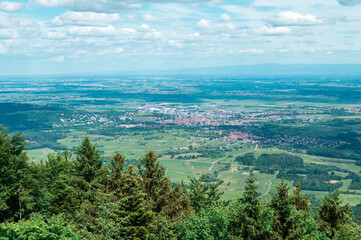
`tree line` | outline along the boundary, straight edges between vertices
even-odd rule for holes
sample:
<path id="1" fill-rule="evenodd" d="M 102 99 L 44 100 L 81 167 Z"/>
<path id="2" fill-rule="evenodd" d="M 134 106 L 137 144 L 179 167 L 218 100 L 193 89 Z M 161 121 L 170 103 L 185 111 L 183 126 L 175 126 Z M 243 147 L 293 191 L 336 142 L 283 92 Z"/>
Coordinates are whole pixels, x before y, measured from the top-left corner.
<path id="1" fill-rule="evenodd" d="M 349 205 L 343 205 L 337 191 L 331 196 L 326 196 L 320 206 L 314 209 L 310 208 L 308 197 L 302 193 L 299 184 L 290 195 L 290 187 L 282 180 L 269 202 L 259 198 L 256 183 L 252 176 L 249 177 L 243 195 L 231 201 L 222 200 L 222 192 L 219 187 L 224 182 L 207 182 L 205 176 L 191 179 L 188 183 L 173 184 L 166 174 L 166 170 L 160 163 L 156 154 L 149 150 L 136 166 L 131 165 L 125 167 L 126 157 L 119 153 L 114 154 L 107 165 L 103 165 L 103 158 L 96 146 L 86 136 L 74 154 L 68 151 L 48 155 L 47 160 L 39 163 L 31 162 L 26 154 L 26 142 L 20 134 L 10 136 L 5 128 L 0 128 L 0 239 L 48 239 L 209 239 L 361 239 L 361 227 L 351 221 L 351 211 Z"/>

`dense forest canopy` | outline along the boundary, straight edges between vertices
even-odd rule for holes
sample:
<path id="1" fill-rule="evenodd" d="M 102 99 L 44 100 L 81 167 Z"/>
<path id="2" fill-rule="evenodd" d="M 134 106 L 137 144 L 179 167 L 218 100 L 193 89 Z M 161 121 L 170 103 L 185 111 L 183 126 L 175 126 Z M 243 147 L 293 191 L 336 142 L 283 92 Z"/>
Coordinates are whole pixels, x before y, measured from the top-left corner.
<path id="1" fill-rule="evenodd" d="M 300 183 L 292 190 L 283 179 L 269 201 L 260 198 L 257 189 L 257 185 L 251 174 L 248 178 L 244 193 L 238 198 L 231 201 L 224 201 L 221 197 L 223 193 L 219 188 L 222 182 L 208 182 L 204 176 L 179 185 L 173 184 L 166 174 L 166 169 L 160 163 L 156 154 L 152 151 L 148 151 L 137 166 L 129 165 L 125 167 L 126 157 L 120 153 L 113 154 L 108 165 L 103 164 L 103 156 L 89 138 L 85 137 L 74 153 L 67 151 L 48 155 L 48 159 L 39 163 L 30 161 L 25 151 L 25 139 L 19 134 L 11 136 L 4 127 L 0 129 L 0 239 L 179 239 L 361 239 L 361 227 L 353 222 L 351 210 L 348 205 L 343 205 L 338 192 L 324 198 L 320 206 L 311 209 L 308 197 L 302 193 Z M 256 159 L 252 154 L 236 160 L 246 164 L 254 164 L 271 168 L 288 173 L 291 164 L 303 168 L 303 161 L 298 158 L 287 158 L 287 155 L 269 156 L 263 155 Z M 358 207 L 354 219 L 360 219 Z"/>

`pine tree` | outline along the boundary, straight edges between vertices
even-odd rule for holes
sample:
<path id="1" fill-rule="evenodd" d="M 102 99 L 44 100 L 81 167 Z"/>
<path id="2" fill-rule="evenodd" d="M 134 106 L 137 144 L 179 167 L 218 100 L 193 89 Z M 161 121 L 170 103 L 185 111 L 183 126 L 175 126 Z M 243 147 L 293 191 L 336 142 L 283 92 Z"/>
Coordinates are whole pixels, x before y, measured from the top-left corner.
<path id="1" fill-rule="evenodd" d="M 111 157 L 111 161 L 110 162 L 108 178 L 106 183 L 110 191 L 116 191 L 116 190 L 121 188 L 124 183 L 123 182 L 123 170 L 125 162 L 125 156 L 119 153 L 117 153 Z"/>
<path id="2" fill-rule="evenodd" d="M 320 229 L 325 232 L 327 232 L 329 237 L 333 238 L 337 231 L 341 229 L 347 222 L 351 220 L 351 210 L 348 204 L 343 206 L 342 207 L 342 202 L 339 197 L 340 195 L 338 189 L 330 198 L 327 194 L 318 209 L 318 219 L 320 223 Z"/>
<path id="3" fill-rule="evenodd" d="M 301 193 L 301 185 L 299 181 L 296 186 L 296 187 L 293 192 L 293 196 L 291 199 L 291 203 L 295 206 L 297 210 L 310 211 L 310 207 L 309 206 L 310 202 L 308 199 L 308 195 L 305 195 Z"/>
<path id="4" fill-rule="evenodd" d="M 18 220 L 31 212 L 24 212 L 26 209 L 22 203 L 32 198 L 30 182 L 31 174 L 29 168 L 28 160 L 29 160 L 24 151 L 26 143 L 19 133 L 11 138 L 6 129 L 0 126 L 0 191 L 1 189 L 0 198 L 0 222 L 7 220 Z"/>
<path id="5" fill-rule="evenodd" d="M 223 182 L 224 181 L 220 181 L 216 183 L 206 183 L 206 178 L 204 174 L 198 179 L 194 178 L 190 179 L 190 183 L 188 188 L 186 188 L 183 183 L 183 188 L 185 193 L 189 198 L 191 201 L 191 207 L 197 211 L 199 211 L 204 208 L 218 202 L 223 194 L 223 191 L 220 190 L 219 187 Z"/>
<path id="6" fill-rule="evenodd" d="M 166 171 L 164 167 L 159 164 L 158 157 L 153 151 L 148 151 L 145 156 L 141 160 L 139 165 L 138 163 L 139 174 L 140 174 L 143 191 L 146 195 L 146 198 L 152 210 L 155 212 L 164 214 L 171 218 L 177 217 L 183 212 L 189 211 L 190 204 L 189 199 L 185 198 L 180 185 L 173 189 L 171 182 L 166 176 Z"/>
<path id="7" fill-rule="evenodd" d="M 280 236 L 283 240 L 287 238 L 289 234 L 293 224 L 290 220 L 290 218 L 292 214 L 292 209 L 291 200 L 288 193 L 289 189 L 288 185 L 284 182 L 284 178 L 282 178 L 282 182 L 276 187 L 277 191 L 277 193 L 276 194 L 272 194 L 272 199 L 270 203 L 270 207 L 274 210 L 274 221 L 273 225 L 276 232 L 278 232 Z"/>
<path id="8" fill-rule="evenodd" d="M 79 183 L 79 177 L 75 176 L 75 172 L 73 167 L 72 154 L 68 151 L 62 152 L 64 153 L 59 152 L 55 155 L 56 154 L 48 154 L 48 160 L 44 163 L 45 171 L 44 169 L 43 179 L 45 175 L 45 179 L 47 188 L 47 192 L 49 204 L 49 211 L 54 214 L 58 214 L 61 213 L 70 218 L 73 218 L 76 211 L 79 209 L 81 202 Z"/>
<path id="9" fill-rule="evenodd" d="M 146 200 L 146 195 L 141 191 L 140 180 L 132 165 L 129 165 L 127 173 L 124 176 L 124 186 L 122 190 L 122 196 L 117 204 L 119 208 L 119 212 L 117 212 L 121 220 L 122 227 L 125 227 L 126 229 L 125 233 L 118 239 L 148 239 L 152 234 L 155 214 L 149 210 Z"/>
<path id="10" fill-rule="evenodd" d="M 145 194 L 142 192 L 140 178 L 134 170 L 133 166 L 129 165 L 128 170 L 118 175 L 117 183 L 118 187 L 112 183 L 115 179 L 110 180 L 110 186 L 104 186 L 93 191 L 94 197 L 94 201 L 85 201 L 82 206 L 77 216 L 78 221 L 80 226 L 83 230 L 83 235 L 88 238 L 105 239 L 148 239 L 154 235 L 154 224 L 155 214 L 150 210 L 145 198 Z M 118 161 L 112 158 L 112 161 Z"/>
<path id="11" fill-rule="evenodd" d="M 255 180 L 251 175 L 247 180 L 247 184 L 245 187 L 245 191 L 242 197 L 235 202 L 231 208 L 229 224 L 229 229 L 231 234 L 237 239 L 252 239 L 256 240 L 267 239 L 272 239 L 274 236 L 271 225 L 271 218 L 269 212 L 266 205 L 262 203 L 260 199 L 257 198 L 258 192 L 256 191 Z"/>
<path id="12" fill-rule="evenodd" d="M 77 172 L 78 175 L 83 177 L 85 181 L 89 183 L 93 181 L 97 176 L 99 173 L 102 166 L 103 160 L 99 152 L 100 151 L 96 149 L 96 145 L 91 143 L 91 142 L 88 136 L 86 136 L 77 150 L 77 154 L 75 168 Z"/>

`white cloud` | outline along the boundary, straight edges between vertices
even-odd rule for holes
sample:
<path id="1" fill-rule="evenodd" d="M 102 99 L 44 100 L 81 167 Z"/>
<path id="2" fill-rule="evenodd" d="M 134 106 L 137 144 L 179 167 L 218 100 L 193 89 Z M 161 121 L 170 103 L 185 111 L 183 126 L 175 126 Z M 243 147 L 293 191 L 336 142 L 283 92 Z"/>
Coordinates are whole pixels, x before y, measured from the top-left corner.
<path id="1" fill-rule="evenodd" d="M 157 30 L 152 28 L 146 24 L 142 24 L 139 28 L 139 31 L 143 33 L 143 35 L 142 36 L 138 36 L 139 38 L 154 39 L 158 39 L 162 37 L 164 35 Z"/>
<path id="2" fill-rule="evenodd" d="M 40 32 L 40 26 L 34 21 L 30 19 L 20 18 L 16 18 L 10 17 L 0 13 L 0 38 L 10 39 L 21 38 L 33 38 L 38 36 Z"/>
<path id="3" fill-rule="evenodd" d="M 316 49 L 312 48 L 304 48 L 303 51 L 307 53 L 312 53 L 312 54 L 316 52 Z"/>
<path id="4" fill-rule="evenodd" d="M 100 50 L 97 54 L 99 55 L 103 55 L 107 56 L 110 55 L 114 55 L 114 54 L 118 55 L 124 52 L 124 48 L 122 47 L 111 47 L 113 48 L 104 49 Z"/>
<path id="5" fill-rule="evenodd" d="M 64 39 L 68 38 L 68 36 L 65 32 L 49 31 L 51 32 L 47 32 L 45 35 L 45 38 L 49 39 L 58 40 Z"/>
<path id="6" fill-rule="evenodd" d="M 203 29 L 208 28 L 210 25 L 210 21 L 204 19 L 200 20 L 200 21 L 196 23 L 196 28 Z"/>
<path id="7" fill-rule="evenodd" d="M 114 12 L 114 13 L 128 9 L 137 9 L 141 8 L 142 4 L 158 3 L 167 2 L 160 0 L 90 0 L 32 0 L 31 1 L 40 6 L 45 7 L 60 7 L 75 11 L 81 11 L 104 12 Z M 212 0 L 173 0 L 168 3 L 189 3 L 193 4 L 194 3 L 198 4 L 201 2 L 207 3 L 208 2 L 212 2 Z"/>
<path id="8" fill-rule="evenodd" d="M 130 28 L 121 28 L 123 29 L 119 29 L 121 30 L 119 31 L 121 35 L 129 35 L 127 36 L 132 35 L 136 35 L 137 33 L 138 32 L 134 29 Z"/>
<path id="9" fill-rule="evenodd" d="M 244 54 L 263 54 L 264 52 L 264 50 L 253 48 L 251 49 L 240 50 L 239 53 Z"/>
<path id="10" fill-rule="evenodd" d="M 306 26 L 322 24 L 326 23 L 322 19 L 318 19 L 314 16 L 310 14 L 304 15 L 294 12 L 290 11 L 286 11 L 278 14 L 267 19 L 267 22 L 274 26 Z"/>
<path id="11" fill-rule="evenodd" d="M 227 13 L 223 13 L 220 17 L 220 20 L 223 21 L 231 21 L 232 19 Z"/>
<path id="12" fill-rule="evenodd" d="M 0 10 L 8 12 L 18 12 L 22 10 L 25 6 L 24 4 L 18 2 L 14 2 L 4 1 L 0 3 Z"/>
<path id="13" fill-rule="evenodd" d="M 114 49 L 114 53 L 118 53 L 117 54 L 124 52 L 124 48 L 120 47 L 118 47 Z"/>
<path id="14" fill-rule="evenodd" d="M 255 20 L 259 21 L 264 15 L 264 13 L 257 10 L 257 9 L 240 5 L 224 5 L 219 8 L 225 9 L 224 10 L 237 16 L 238 19 L 243 19 L 248 21 L 251 20 Z"/>
<path id="15" fill-rule="evenodd" d="M 230 22 L 226 23 L 215 23 L 205 19 L 202 19 L 196 23 L 195 28 L 205 31 L 227 31 L 236 29 L 235 25 L 234 24 Z"/>
<path id="16" fill-rule="evenodd" d="M 172 19 L 169 17 L 163 16 L 159 16 L 151 14 L 145 14 L 141 16 L 144 21 L 159 22 L 164 22 L 169 21 Z"/>
<path id="17" fill-rule="evenodd" d="M 140 27 L 140 30 L 143 31 L 150 31 L 151 30 L 150 26 L 146 24 L 142 24 Z"/>
<path id="18" fill-rule="evenodd" d="M 144 36 L 144 38 L 151 39 L 159 39 L 163 37 L 163 34 L 160 32 L 154 29 L 150 30 L 152 31 L 147 32 Z"/>
<path id="19" fill-rule="evenodd" d="M 52 24 L 60 26 L 63 25 L 74 25 L 95 26 L 107 26 L 113 22 L 121 20 L 119 14 L 108 14 L 104 13 L 88 12 L 80 12 L 68 11 L 59 16 L 56 17 L 52 20 Z"/>
<path id="20" fill-rule="evenodd" d="M 48 60 L 54 62 L 58 62 L 61 63 L 59 62 L 64 62 L 65 58 L 64 56 L 61 56 L 57 57 L 53 57 Z"/>
<path id="21" fill-rule="evenodd" d="M 183 46 L 179 41 L 173 40 L 169 40 L 168 43 L 168 45 L 173 47 L 180 48 Z"/>
<path id="22" fill-rule="evenodd" d="M 258 33 L 262 35 L 275 36 L 280 35 L 284 35 L 291 34 L 292 32 L 292 30 L 288 27 L 284 26 L 276 27 L 271 27 L 263 26 L 263 27 L 256 29 L 256 33 Z"/>
<path id="23" fill-rule="evenodd" d="M 116 29 L 111 25 L 109 25 L 105 27 L 90 26 L 82 27 L 77 26 L 71 27 L 69 29 L 69 33 L 72 35 L 86 36 L 90 36 L 101 37 L 115 35 L 116 33 Z"/>
<path id="24" fill-rule="evenodd" d="M 90 0 L 92 1 L 86 0 L 33 0 L 36 4 L 45 7 L 62 7 L 71 10 L 75 11 L 106 12 L 117 12 L 121 11 L 125 9 L 139 8 L 141 7 L 141 3 L 133 1 L 106 0 Z"/>

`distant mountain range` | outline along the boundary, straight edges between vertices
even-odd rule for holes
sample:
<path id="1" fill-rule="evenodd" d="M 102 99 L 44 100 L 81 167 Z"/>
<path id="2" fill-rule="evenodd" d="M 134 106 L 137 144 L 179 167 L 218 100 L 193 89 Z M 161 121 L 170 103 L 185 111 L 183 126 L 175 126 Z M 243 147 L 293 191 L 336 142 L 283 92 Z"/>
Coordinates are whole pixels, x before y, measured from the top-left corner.
<path id="1" fill-rule="evenodd" d="M 162 71 L 158 70 L 154 71 L 146 71 L 143 73 L 156 74 L 184 74 L 207 75 L 237 75 L 256 76 L 289 75 L 344 75 L 361 76 L 361 64 L 294 64 L 290 65 L 272 64 L 259 64 L 257 65 L 242 65 L 228 66 L 216 67 L 194 68 L 187 68 L 175 70 L 168 70 Z"/>
<path id="2" fill-rule="evenodd" d="M 169 69 L 155 69 L 120 71 L 101 71 L 79 72 L 75 73 L 65 72 L 61 74 L 41 74 L 37 75 L 33 74 L 25 75 L 18 75 L 14 74 L 13 76 L 31 77 L 38 76 L 73 76 L 75 77 L 82 76 L 148 76 L 146 75 L 155 76 L 180 75 L 186 76 L 191 75 L 229 76 L 246 76 L 255 77 L 260 76 L 264 77 L 289 76 L 301 76 L 305 75 L 310 76 L 344 76 L 361 77 L 361 64 L 284 64 L 286 65 L 270 63 L 270 64 L 241 65 L 193 68 Z"/>

